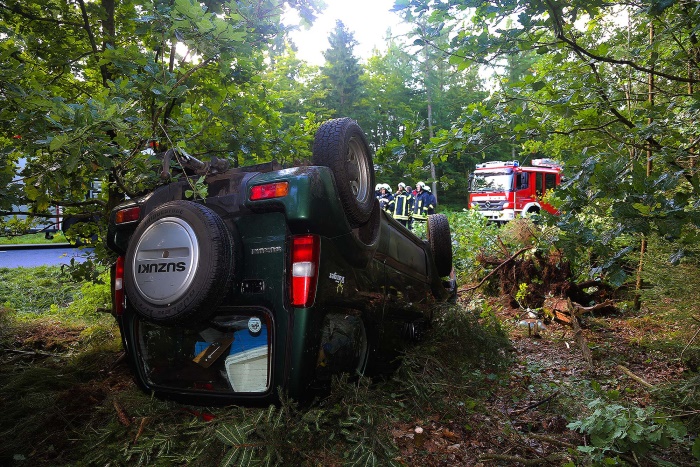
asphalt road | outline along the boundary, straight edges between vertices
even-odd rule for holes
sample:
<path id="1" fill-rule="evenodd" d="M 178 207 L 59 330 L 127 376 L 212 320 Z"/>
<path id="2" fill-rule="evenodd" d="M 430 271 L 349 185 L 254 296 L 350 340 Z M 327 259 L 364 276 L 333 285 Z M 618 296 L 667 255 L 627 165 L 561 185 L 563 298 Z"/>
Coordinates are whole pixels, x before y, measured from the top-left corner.
<path id="1" fill-rule="evenodd" d="M 39 246 L 0 246 L 0 267 L 10 268 L 21 267 L 34 267 L 44 265 L 54 265 L 69 264 L 72 258 L 79 262 L 83 262 L 87 253 L 92 249 L 81 249 L 72 247 L 68 245 L 57 245 L 48 246 L 43 245 Z"/>

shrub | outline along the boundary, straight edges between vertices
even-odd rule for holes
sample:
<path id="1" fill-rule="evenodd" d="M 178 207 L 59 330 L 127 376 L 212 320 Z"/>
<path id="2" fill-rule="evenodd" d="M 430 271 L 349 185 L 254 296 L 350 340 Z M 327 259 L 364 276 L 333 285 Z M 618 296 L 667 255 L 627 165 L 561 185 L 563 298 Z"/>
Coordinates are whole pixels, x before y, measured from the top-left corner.
<path id="1" fill-rule="evenodd" d="M 630 453 L 636 456 L 642 456 L 654 447 L 668 448 L 672 441 L 680 442 L 686 434 L 686 428 L 682 423 L 672 420 L 652 407 L 633 407 L 615 403 L 605 396 L 601 396 L 590 401 L 587 405 L 591 412 L 587 417 L 568 424 L 568 428 L 588 435 L 590 442 L 590 446 L 579 446 L 578 450 L 591 456 L 592 460 L 599 462 L 607 458 L 610 454 L 619 455 Z"/>

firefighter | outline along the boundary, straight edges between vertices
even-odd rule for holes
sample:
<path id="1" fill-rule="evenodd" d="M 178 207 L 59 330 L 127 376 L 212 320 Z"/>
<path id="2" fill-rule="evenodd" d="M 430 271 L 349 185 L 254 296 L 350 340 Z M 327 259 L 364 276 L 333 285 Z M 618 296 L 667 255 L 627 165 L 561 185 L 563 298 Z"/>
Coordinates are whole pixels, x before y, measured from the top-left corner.
<path id="1" fill-rule="evenodd" d="M 426 202 L 427 208 L 427 215 L 431 215 L 436 213 L 437 200 L 435 196 L 432 192 L 430 185 L 423 185 L 423 189 L 427 194 L 426 198 L 427 198 Z"/>
<path id="2" fill-rule="evenodd" d="M 435 213 L 436 200 L 434 195 L 429 191 L 430 189 L 422 182 L 418 182 L 416 185 L 416 195 L 413 204 L 412 219 L 419 222 L 427 222 L 427 216 Z"/>
<path id="3" fill-rule="evenodd" d="M 392 212 L 394 204 L 394 197 L 390 192 L 390 188 L 388 184 L 382 184 L 380 189 L 380 193 L 379 202 L 381 208 L 388 212 Z"/>
<path id="4" fill-rule="evenodd" d="M 381 190 L 382 184 L 376 184 L 375 187 L 375 196 L 378 200 L 380 198 L 381 194 Z"/>
<path id="5" fill-rule="evenodd" d="M 410 191 L 407 191 L 406 185 L 402 182 L 398 184 L 398 189 L 396 194 L 394 197 L 394 205 L 391 213 L 393 217 L 406 227 L 408 227 L 409 220 L 411 215 L 412 205 L 413 200 Z"/>

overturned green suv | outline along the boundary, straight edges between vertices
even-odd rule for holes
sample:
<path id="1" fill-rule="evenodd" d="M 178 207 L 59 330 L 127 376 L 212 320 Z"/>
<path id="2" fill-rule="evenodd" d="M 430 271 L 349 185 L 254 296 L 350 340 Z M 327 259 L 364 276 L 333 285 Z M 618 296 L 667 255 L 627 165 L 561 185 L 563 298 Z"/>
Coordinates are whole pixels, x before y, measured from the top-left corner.
<path id="1" fill-rule="evenodd" d="M 107 244 L 119 256 L 112 274 L 113 309 L 122 333 L 123 344 L 140 386 L 158 396 L 195 404 L 246 404 L 275 402 L 281 393 L 304 400 L 340 373 L 362 374 L 395 355 L 402 342 L 417 337 L 429 322 L 436 302 L 448 300 L 455 293 L 450 232 L 445 215 L 430 216 L 427 225 L 427 241 L 421 240 L 381 210 L 373 192 L 374 172 L 369 146 L 359 126 L 349 118 L 326 121 L 314 136 L 313 165 L 284 169 L 273 163 L 230 170 L 222 160 L 203 163 L 184 154 L 172 153 L 164 158 L 164 174 L 170 174 L 169 157 L 174 155 L 185 176 L 142 197 L 129 200 L 111 211 Z M 185 193 L 204 174 L 208 194 L 203 200 L 187 201 Z"/>

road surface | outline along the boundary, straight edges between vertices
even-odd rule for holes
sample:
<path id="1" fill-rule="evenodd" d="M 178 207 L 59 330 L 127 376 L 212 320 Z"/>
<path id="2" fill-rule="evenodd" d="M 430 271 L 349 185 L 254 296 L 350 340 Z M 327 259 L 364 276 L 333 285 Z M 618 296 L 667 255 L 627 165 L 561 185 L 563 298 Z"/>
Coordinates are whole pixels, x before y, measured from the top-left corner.
<path id="1" fill-rule="evenodd" d="M 20 247 L 0 245 L 0 267 L 10 268 L 23 267 L 34 267 L 44 265 L 55 265 L 70 264 L 71 259 L 81 262 L 85 261 L 85 256 L 93 249 L 80 249 L 65 245 L 55 244 L 57 245 L 25 246 Z"/>

